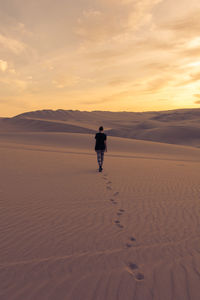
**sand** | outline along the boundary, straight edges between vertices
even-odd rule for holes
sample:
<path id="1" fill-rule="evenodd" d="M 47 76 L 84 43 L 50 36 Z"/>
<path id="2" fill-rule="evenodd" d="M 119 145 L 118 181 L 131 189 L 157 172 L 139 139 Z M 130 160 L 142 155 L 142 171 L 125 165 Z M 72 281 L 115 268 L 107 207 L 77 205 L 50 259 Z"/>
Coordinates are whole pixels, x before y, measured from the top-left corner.
<path id="1" fill-rule="evenodd" d="M 26 131 L 27 132 L 60 132 L 83 133 L 93 134 L 100 125 L 104 125 L 107 133 L 111 136 L 141 140 L 153 141 L 172 144 L 176 144 L 196 147 L 200 148 L 200 124 L 199 120 L 200 116 L 200 109 L 180 109 L 167 111 L 145 112 L 112 112 L 92 111 L 94 112 L 64 110 L 58 109 L 60 110 L 42 110 L 24 113 L 10 118 L 0 118 L 0 132 Z"/>
<path id="2" fill-rule="evenodd" d="M 108 153 L 106 153 L 103 173 L 98 173 L 94 145 L 94 136 L 90 134 L 33 132 L 2 132 L 0 136 L 1 177 L 0 189 L 0 300 L 7 300 L 123 300 L 190 300 L 199 300 L 200 268 L 200 172 L 200 150 L 192 147 L 165 144 L 146 141 L 139 141 L 114 137 L 108 139 Z"/>

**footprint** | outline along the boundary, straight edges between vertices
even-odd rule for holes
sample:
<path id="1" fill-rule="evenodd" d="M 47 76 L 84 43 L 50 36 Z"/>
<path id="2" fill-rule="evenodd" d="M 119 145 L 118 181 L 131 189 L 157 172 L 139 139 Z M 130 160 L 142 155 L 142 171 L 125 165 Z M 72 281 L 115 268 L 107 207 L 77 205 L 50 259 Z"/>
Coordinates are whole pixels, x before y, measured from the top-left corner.
<path id="1" fill-rule="evenodd" d="M 128 243 L 126 245 L 127 249 L 128 248 L 132 247 L 132 245 Z"/>
<path id="2" fill-rule="evenodd" d="M 138 265 L 134 263 L 130 262 L 128 265 L 129 269 L 128 271 L 134 276 L 137 281 L 145 280 L 144 279 L 144 274 L 143 274 L 140 272 L 135 273 L 135 271 L 139 269 Z"/>
<path id="3" fill-rule="evenodd" d="M 132 241 L 136 241 L 136 239 L 134 237 L 130 237 L 131 242 Z"/>
<path id="4" fill-rule="evenodd" d="M 110 198 L 110 200 L 113 204 L 117 204 L 117 203 L 114 199 Z"/>
<path id="5" fill-rule="evenodd" d="M 130 262 L 128 265 L 131 270 L 135 270 L 138 269 L 138 265 L 134 263 Z M 139 272 L 138 274 L 140 274 Z"/>
<path id="6" fill-rule="evenodd" d="M 113 221 L 117 224 L 119 224 L 121 222 L 118 220 Z"/>
<path id="7" fill-rule="evenodd" d="M 135 277 L 137 281 L 138 280 L 139 281 L 144 280 L 144 275 L 141 273 L 137 273 Z"/>
<path id="8" fill-rule="evenodd" d="M 116 192 L 112 195 L 115 196 L 116 196 L 120 193 L 118 192 Z"/>
<path id="9" fill-rule="evenodd" d="M 106 190 L 111 190 L 113 189 L 109 186 L 105 187 L 108 189 Z"/>
<path id="10" fill-rule="evenodd" d="M 120 228 L 124 228 L 124 226 L 120 224 L 115 224 Z"/>
<path id="11" fill-rule="evenodd" d="M 110 181 L 108 181 L 107 184 L 112 184 L 112 182 Z"/>
<path id="12" fill-rule="evenodd" d="M 118 211 L 117 215 L 120 216 L 123 214 L 119 212 Z"/>
<path id="13" fill-rule="evenodd" d="M 124 212 L 126 210 L 122 209 L 119 209 L 120 212 Z"/>

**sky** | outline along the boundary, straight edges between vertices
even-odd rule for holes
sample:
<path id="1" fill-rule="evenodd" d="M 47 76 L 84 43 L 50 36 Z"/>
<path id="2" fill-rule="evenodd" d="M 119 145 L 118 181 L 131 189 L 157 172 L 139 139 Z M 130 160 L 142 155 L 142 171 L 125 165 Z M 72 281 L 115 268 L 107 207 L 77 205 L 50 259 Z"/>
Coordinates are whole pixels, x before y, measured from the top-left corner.
<path id="1" fill-rule="evenodd" d="M 43 109 L 62 109 L 85 110 L 133 111 L 166 110 L 180 108 L 200 108 L 200 0 L 194 0 L 57 0 L 0 0 L 0 117 L 13 116 L 22 112 Z"/>

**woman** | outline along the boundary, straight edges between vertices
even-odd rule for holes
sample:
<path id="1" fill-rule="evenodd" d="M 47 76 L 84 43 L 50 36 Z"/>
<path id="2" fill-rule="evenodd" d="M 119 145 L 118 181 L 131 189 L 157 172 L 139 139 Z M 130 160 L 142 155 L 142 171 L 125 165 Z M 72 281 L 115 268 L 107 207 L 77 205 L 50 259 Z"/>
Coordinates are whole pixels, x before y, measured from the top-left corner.
<path id="1" fill-rule="evenodd" d="M 99 172 L 102 172 L 103 168 L 101 167 L 103 166 L 104 154 L 105 150 L 107 153 L 107 145 L 106 143 L 107 137 L 105 133 L 102 131 L 104 130 L 102 126 L 99 127 L 99 131 L 100 132 L 96 133 L 95 138 L 96 139 L 95 150 L 97 154 L 97 160 L 99 167 Z"/>

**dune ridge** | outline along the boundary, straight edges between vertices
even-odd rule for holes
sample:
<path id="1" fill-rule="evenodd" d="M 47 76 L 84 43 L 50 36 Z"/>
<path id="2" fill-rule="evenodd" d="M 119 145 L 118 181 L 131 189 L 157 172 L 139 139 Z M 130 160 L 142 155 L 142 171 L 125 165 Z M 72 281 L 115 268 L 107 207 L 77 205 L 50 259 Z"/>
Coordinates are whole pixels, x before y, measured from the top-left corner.
<path id="1" fill-rule="evenodd" d="M 107 133 L 112 136 L 142 140 L 146 140 L 172 144 L 189 145 L 196 147 L 200 147 L 200 124 L 199 120 L 200 114 L 200 109 L 184 109 L 167 111 L 153 112 L 126 112 L 92 111 L 94 112 L 65 110 L 60 109 L 55 111 L 51 110 L 43 110 L 24 113 L 11 118 L 2 118 L 0 121 L 0 131 L 19 131 L 64 132 L 89 133 L 94 133 L 101 124 L 103 124 Z"/>

